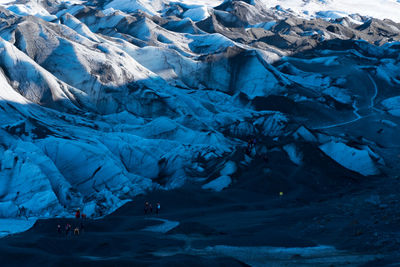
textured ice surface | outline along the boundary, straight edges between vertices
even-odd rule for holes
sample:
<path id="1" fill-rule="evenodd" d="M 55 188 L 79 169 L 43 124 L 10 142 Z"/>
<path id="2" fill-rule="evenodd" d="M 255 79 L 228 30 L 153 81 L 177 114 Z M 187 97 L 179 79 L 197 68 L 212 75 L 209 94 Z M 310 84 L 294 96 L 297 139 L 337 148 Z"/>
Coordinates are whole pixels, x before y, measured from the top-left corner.
<path id="1" fill-rule="evenodd" d="M 222 190 L 230 185 L 232 181 L 230 176 L 224 175 L 223 175 L 206 184 L 201 187 L 204 189 L 210 189 L 218 192 Z"/>
<path id="2" fill-rule="evenodd" d="M 16 217 L 24 207 L 28 216 L 69 214 L 79 206 L 90 216 L 104 216 L 135 196 L 151 190 L 176 188 L 191 180 L 210 182 L 203 187 L 219 191 L 230 186 L 237 169 L 259 161 L 265 154 L 285 151 L 289 165 L 301 165 L 307 152 L 302 149 L 310 143 L 326 152 L 316 157 L 330 157 L 342 166 L 363 175 L 378 174 L 378 168 L 393 157 L 390 152 L 375 149 L 398 131 L 398 94 L 395 89 L 399 85 L 398 26 L 389 21 L 372 20 L 355 16 L 332 23 L 322 20 L 307 21 L 303 19 L 322 15 L 325 19 L 354 13 L 350 7 L 344 15 L 342 8 L 355 6 L 340 0 L 299 2 L 289 1 L 272 1 L 226 2 L 216 9 L 224 1 L 172 1 L 126 0 L 104 1 L 104 6 L 92 6 L 80 1 L 15 2 L 1 0 L 0 13 L 0 217 Z M 365 138 L 336 132 L 339 127 L 348 126 L 350 130 L 363 124 L 375 123 L 377 128 L 369 127 Z M 258 137 L 268 144 L 257 146 L 239 159 L 251 137 Z M 360 14 L 378 12 L 373 2 L 360 6 Z M 388 17 L 398 4 L 389 1 L 380 1 Z M 286 6 L 293 7 L 290 13 Z"/>
<path id="3" fill-rule="evenodd" d="M 161 221 L 162 223 L 158 225 L 152 226 L 147 227 L 142 230 L 144 231 L 157 232 L 162 233 L 166 233 L 178 226 L 179 226 L 180 223 L 176 221 L 172 221 L 164 219 L 156 218 L 149 218 L 149 220 Z"/>
<path id="4" fill-rule="evenodd" d="M 36 221 L 36 219 L 35 218 L 32 218 L 28 219 L 0 219 L 0 237 L 6 236 L 7 235 L 25 231 L 32 227 Z"/>
<path id="5" fill-rule="evenodd" d="M 362 150 L 347 146 L 347 145 L 340 142 L 335 142 L 333 141 L 326 144 L 320 146 L 320 149 L 334 160 L 345 167 L 351 170 L 359 173 L 366 176 L 379 174 L 379 171 L 376 166 L 374 162 L 371 158 L 367 150 Z"/>

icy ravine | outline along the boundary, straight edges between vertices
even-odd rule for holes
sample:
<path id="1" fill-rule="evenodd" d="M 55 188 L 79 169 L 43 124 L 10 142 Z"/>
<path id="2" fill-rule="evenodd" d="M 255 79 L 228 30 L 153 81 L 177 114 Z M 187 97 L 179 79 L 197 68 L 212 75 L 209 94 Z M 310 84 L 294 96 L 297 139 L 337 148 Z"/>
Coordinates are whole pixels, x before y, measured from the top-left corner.
<path id="1" fill-rule="evenodd" d="M 226 170 L 236 152 L 245 150 L 247 139 L 255 136 L 262 141 L 250 154 L 266 158 L 272 153 L 281 153 L 289 163 L 301 168 L 306 163 L 304 145 L 318 148 L 322 153 L 315 160 L 334 160 L 342 172 L 349 170 L 360 176 L 377 175 L 382 168 L 390 175 L 398 170 L 386 168 L 385 161 L 391 159 L 391 151 L 382 151 L 382 143 L 399 127 L 397 94 L 399 62 L 398 46 L 400 26 L 390 20 L 337 18 L 333 21 L 309 20 L 314 11 L 334 6 L 335 1 L 324 3 L 309 1 L 303 8 L 316 4 L 307 16 L 285 11 L 284 0 L 278 9 L 264 1 L 128 1 L 114 0 L 97 6 L 90 1 L 29 1 L 24 5 L 9 1 L 1 1 L 0 18 L 0 217 L 33 216 L 70 216 L 73 209 L 80 207 L 90 216 L 104 216 L 138 195 L 150 190 L 177 188 L 189 181 L 195 181 L 206 190 L 220 191 L 235 185 L 235 172 L 250 162 L 253 158 L 235 159 L 228 174 Z M 336 134 L 337 128 L 361 125 L 365 121 L 382 127 L 381 136 L 371 133 L 361 139 L 359 133 Z"/>

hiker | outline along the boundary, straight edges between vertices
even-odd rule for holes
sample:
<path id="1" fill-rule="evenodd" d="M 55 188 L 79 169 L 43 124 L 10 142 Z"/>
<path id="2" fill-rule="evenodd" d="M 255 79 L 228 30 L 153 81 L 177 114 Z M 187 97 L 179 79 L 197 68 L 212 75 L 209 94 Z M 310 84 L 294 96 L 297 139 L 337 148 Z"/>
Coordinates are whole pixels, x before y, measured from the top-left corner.
<path id="1" fill-rule="evenodd" d="M 80 218 L 80 209 L 78 208 L 75 214 L 75 218 L 78 219 Z"/>
<path id="2" fill-rule="evenodd" d="M 250 150 L 249 146 L 245 149 L 245 153 L 248 155 L 250 155 Z"/>
<path id="3" fill-rule="evenodd" d="M 255 139 L 252 138 L 248 140 L 246 151 L 246 154 L 250 155 L 252 151 L 252 150 L 255 146 L 255 142 L 256 143 Z"/>
<path id="4" fill-rule="evenodd" d="M 256 140 L 255 138 L 251 138 L 248 142 L 247 149 L 246 148 L 246 153 L 250 156 L 256 156 L 256 149 L 255 151 Z"/>
<path id="5" fill-rule="evenodd" d="M 69 232 L 71 229 L 71 225 L 67 223 L 65 227 L 66 235 L 67 237 L 69 233 Z"/>
<path id="6" fill-rule="evenodd" d="M 61 226 L 59 223 L 57 226 L 57 230 L 58 234 L 61 234 L 62 233 Z"/>
<path id="7" fill-rule="evenodd" d="M 152 214 L 153 208 L 152 209 L 152 204 L 149 204 L 149 210 L 150 214 Z"/>
<path id="8" fill-rule="evenodd" d="M 79 233 L 79 228 L 77 227 L 75 227 L 74 231 L 74 235 L 77 236 L 79 236 L 80 232 Z"/>
<path id="9" fill-rule="evenodd" d="M 147 202 L 145 202 L 144 213 L 147 214 L 149 207 L 149 202 L 145 201 Z"/>
<path id="10" fill-rule="evenodd" d="M 247 146 L 250 150 L 252 148 L 253 144 L 253 139 L 252 138 L 248 140 Z"/>
<path id="11" fill-rule="evenodd" d="M 257 139 L 254 138 L 250 139 L 250 145 L 251 149 L 254 149 L 256 144 L 256 140 Z"/>
<path id="12" fill-rule="evenodd" d="M 156 206 L 156 214 L 159 214 L 160 208 L 161 208 L 160 203 L 157 203 Z"/>
<path id="13" fill-rule="evenodd" d="M 80 226 L 80 230 L 83 234 L 85 228 L 84 224 L 81 220 Z"/>

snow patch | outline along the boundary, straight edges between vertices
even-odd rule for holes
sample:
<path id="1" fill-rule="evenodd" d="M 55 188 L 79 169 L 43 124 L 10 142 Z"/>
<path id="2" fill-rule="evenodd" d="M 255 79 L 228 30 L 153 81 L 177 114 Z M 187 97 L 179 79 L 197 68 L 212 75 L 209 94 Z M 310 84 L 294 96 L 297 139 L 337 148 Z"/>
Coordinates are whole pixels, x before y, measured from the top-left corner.
<path id="1" fill-rule="evenodd" d="M 180 223 L 177 221 L 172 221 L 164 219 L 158 218 L 149 218 L 149 220 L 159 221 L 163 222 L 163 223 L 159 225 L 151 226 L 144 228 L 143 231 L 157 232 L 160 233 L 166 233 L 177 227 Z"/>
<path id="2" fill-rule="evenodd" d="M 396 96 L 396 97 L 389 98 L 384 100 L 381 104 L 384 106 L 388 113 L 389 113 L 394 116 L 400 117 L 400 96 Z"/>
<path id="3" fill-rule="evenodd" d="M 203 189 L 208 189 L 219 192 L 226 188 L 230 185 L 232 181 L 230 176 L 224 175 L 226 176 L 221 176 L 210 182 L 202 186 Z"/>
<path id="4" fill-rule="evenodd" d="M 184 11 L 183 17 L 188 18 L 190 18 L 192 21 L 197 22 L 205 19 L 209 17 L 210 15 L 207 7 L 200 7 L 196 8 L 190 9 L 185 12 Z"/>
<path id="5" fill-rule="evenodd" d="M 43 7 L 38 3 L 32 1 L 25 4 L 6 5 L 6 8 L 14 13 L 19 16 L 29 16 L 29 15 L 38 17 L 48 21 L 51 21 L 57 19 L 57 16 L 53 15 L 52 15 Z"/>
<path id="6" fill-rule="evenodd" d="M 309 142 L 317 142 L 317 139 L 315 135 L 311 133 L 308 129 L 303 126 L 300 126 L 293 134 L 294 138 L 297 140 L 302 139 Z"/>
<path id="7" fill-rule="evenodd" d="M 228 161 L 224 166 L 222 170 L 220 171 L 220 175 L 223 176 L 230 176 L 236 172 L 237 168 L 236 163 L 232 161 Z"/>
<path id="8" fill-rule="evenodd" d="M 36 218 L 31 218 L 27 219 L 0 219 L 0 237 L 3 237 L 8 235 L 26 231 L 32 227 L 35 223 L 36 222 Z"/>
<path id="9" fill-rule="evenodd" d="M 290 159 L 293 163 L 297 165 L 301 165 L 302 163 L 303 158 L 303 154 L 297 150 L 296 145 L 294 144 L 288 144 L 283 147 L 284 150 L 288 155 Z"/>
<path id="10" fill-rule="evenodd" d="M 324 1 L 314 0 L 301 1 L 295 0 L 258 0 L 257 2 L 261 3 L 264 7 L 271 8 L 276 8 L 283 12 L 291 12 L 298 16 L 310 19 L 319 17 L 328 20 L 344 17 L 355 17 L 351 14 L 359 14 L 362 16 L 367 16 L 382 19 L 390 19 L 396 22 L 400 22 L 399 9 L 400 11 L 400 2 L 392 0 L 376 0 L 372 1 L 358 0 L 354 0 L 350 1 L 346 0 L 328 0 Z"/>
<path id="11" fill-rule="evenodd" d="M 330 157 L 338 163 L 348 169 L 356 172 L 366 176 L 372 175 L 376 175 L 380 173 L 375 164 L 366 150 L 360 150 L 349 146 L 340 142 L 332 141 L 320 146 L 320 148 L 326 155 Z"/>

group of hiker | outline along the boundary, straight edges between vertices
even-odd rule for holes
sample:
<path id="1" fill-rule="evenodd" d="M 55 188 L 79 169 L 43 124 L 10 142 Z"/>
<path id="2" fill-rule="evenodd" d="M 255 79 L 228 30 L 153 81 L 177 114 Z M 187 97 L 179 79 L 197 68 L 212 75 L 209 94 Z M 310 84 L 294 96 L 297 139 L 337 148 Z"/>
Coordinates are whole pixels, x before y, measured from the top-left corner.
<path id="1" fill-rule="evenodd" d="M 153 212 L 153 208 L 152 204 L 147 201 L 145 203 L 144 209 L 144 213 L 147 214 L 152 214 Z M 157 203 L 155 207 L 155 214 L 159 214 L 161 207 L 160 203 Z"/>
<path id="2" fill-rule="evenodd" d="M 78 236 L 82 233 L 84 232 L 85 228 L 84 222 L 86 219 L 86 214 L 82 213 L 79 208 L 78 208 L 75 213 L 76 225 L 73 229 L 71 224 L 67 223 L 64 228 L 65 234 L 67 236 L 71 235 Z M 251 156 L 253 152 L 255 150 L 256 142 L 256 138 L 252 138 L 248 140 L 246 150 L 245 148 L 245 153 L 250 156 Z M 153 214 L 153 206 L 150 202 L 146 201 L 144 207 L 144 213 L 145 215 L 149 214 Z M 160 212 L 161 206 L 159 202 L 157 202 L 155 206 L 155 214 L 159 214 Z M 60 224 L 59 223 L 57 226 L 57 231 L 59 234 L 63 234 L 63 230 Z M 268 159 L 265 155 L 264 159 L 267 163 Z M 284 192 L 280 192 L 280 196 L 282 197 Z M 25 211 L 21 211 L 22 214 Z"/>
<path id="3" fill-rule="evenodd" d="M 65 235 L 67 236 L 71 235 L 78 236 L 83 232 L 84 232 L 84 225 L 82 221 L 79 226 L 77 226 L 74 228 L 72 228 L 72 225 L 68 223 L 65 226 Z M 60 224 L 58 224 L 57 227 L 57 232 L 61 235 L 63 231 L 62 232 L 62 228 Z"/>
<path id="4" fill-rule="evenodd" d="M 64 232 L 67 237 L 70 235 L 78 236 L 85 231 L 85 224 L 86 214 L 82 213 L 81 212 L 79 207 L 75 213 L 76 225 L 74 229 L 70 223 L 66 223 L 64 228 Z M 63 229 L 60 223 L 57 226 L 57 231 L 60 236 L 63 232 Z"/>
<path id="5" fill-rule="evenodd" d="M 59 223 L 57 226 L 57 231 L 60 236 L 63 232 L 67 236 L 71 235 L 78 236 L 82 233 L 83 233 L 85 229 L 85 225 L 84 223 L 87 217 L 86 214 L 82 213 L 79 208 L 78 208 L 75 213 L 75 219 L 76 226 L 74 227 L 69 223 L 65 223 L 64 229 Z M 153 205 L 147 201 L 145 202 L 144 213 L 147 214 L 152 214 L 153 212 Z M 159 214 L 160 212 L 161 207 L 160 203 L 156 203 L 155 208 L 155 214 Z"/>
<path id="6" fill-rule="evenodd" d="M 86 220 L 86 214 L 82 213 L 79 208 L 75 211 L 76 226 L 73 228 L 71 224 L 67 223 L 64 228 L 65 235 L 68 236 L 70 235 L 79 236 L 85 229 L 84 221 Z M 246 149 L 245 150 L 246 154 L 250 156 L 255 148 L 256 142 L 256 138 L 252 138 L 248 140 Z M 153 206 L 150 202 L 146 201 L 144 207 L 144 213 L 145 215 L 149 214 L 153 214 Z M 159 202 L 157 202 L 154 209 L 155 214 L 159 214 L 160 212 L 161 206 Z M 59 234 L 63 234 L 63 230 L 60 224 L 58 224 L 57 227 L 57 231 Z M 281 193 L 282 197 L 283 193 Z"/>
<path id="7" fill-rule="evenodd" d="M 78 219 L 83 218 L 81 219 L 86 219 L 86 214 L 82 213 L 81 212 L 79 208 L 78 208 L 76 212 L 75 213 L 75 218 Z"/>

